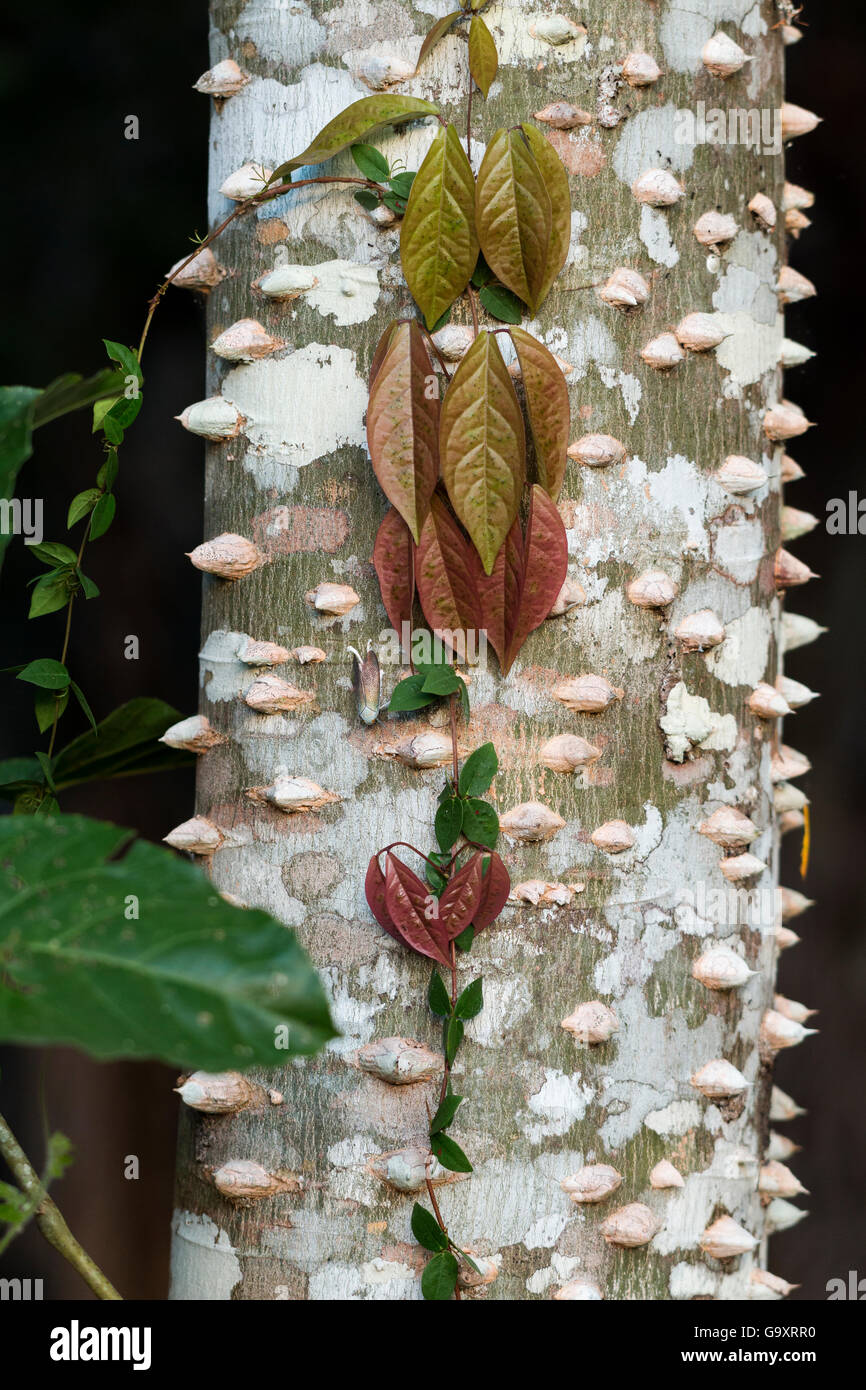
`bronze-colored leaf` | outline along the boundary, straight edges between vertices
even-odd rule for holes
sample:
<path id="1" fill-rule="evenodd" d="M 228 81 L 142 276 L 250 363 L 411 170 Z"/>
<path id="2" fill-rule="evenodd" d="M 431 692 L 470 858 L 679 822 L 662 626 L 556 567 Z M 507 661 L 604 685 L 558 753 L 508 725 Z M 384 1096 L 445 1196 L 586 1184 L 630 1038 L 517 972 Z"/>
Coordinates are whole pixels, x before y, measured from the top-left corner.
<path id="1" fill-rule="evenodd" d="M 438 431 L 440 407 L 438 382 L 430 361 L 420 326 L 413 320 L 396 324 L 371 386 L 367 415 L 367 441 L 374 472 L 385 494 L 403 518 L 417 542 L 438 477 Z"/>
<path id="2" fill-rule="evenodd" d="M 483 625 L 476 582 L 479 564 L 470 542 L 461 530 L 442 497 L 434 493 L 416 554 L 416 579 L 419 597 L 425 618 L 432 629 L 457 656 L 466 651 L 469 632 L 479 632 Z"/>
<path id="3" fill-rule="evenodd" d="M 363 98 L 351 104 L 325 125 L 304 151 L 278 166 L 268 181 L 269 185 L 284 180 L 297 168 L 316 165 L 326 161 L 382 126 L 399 124 L 426 116 L 439 114 L 437 106 L 425 100 L 397 94 L 382 94 Z"/>
<path id="4" fill-rule="evenodd" d="M 414 577 L 415 549 L 409 529 L 395 508 L 390 507 L 380 525 L 374 546 L 373 562 L 379 582 L 382 599 L 391 626 L 400 636 L 402 643 L 404 622 L 411 625 L 415 583 Z"/>
<path id="5" fill-rule="evenodd" d="M 490 576 L 485 574 L 477 553 L 472 548 L 471 552 L 476 571 L 475 584 L 481 606 L 481 628 L 485 631 L 487 640 L 496 653 L 500 666 L 504 668 L 508 649 L 509 628 L 518 609 L 524 569 L 523 556 L 523 536 L 519 518 L 514 521 L 496 558 Z"/>
<path id="6" fill-rule="evenodd" d="M 416 74 L 430 52 L 450 30 L 454 23 L 464 13 L 461 8 L 437 20 L 430 29 L 425 37 L 420 50 L 416 66 Z"/>
<path id="7" fill-rule="evenodd" d="M 476 217 L 479 242 L 487 264 L 498 278 L 535 312 L 546 281 L 552 228 L 551 202 L 542 173 L 526 137 L 521 130 L 500 129 L 495 133 L 487 147 L 478 176 L 476 195 Z"/>
<path id="8" fill-rule="evenodd" d="M 522 412 L 512 383 L 494 335 L 482 330 L 461 361 L 449 385 L 442 407 L 440 426 L 440 459 L 442 474 L 454 511 L 468 532 L 480 556 L 486 574 L 491 573 L 498 552 L 518 512 L 525 475 L 525 435 Z"/>
<path id="9" fill-rule="evenodd" d="M 504 863 L 498 854 L 492 853 L 483 856 L 483 861 L 490 860 L 483 874 L 481 896 L 473 920 L 476 933 L 492 923 L 500 913 L 508 899 L 511 886 L 510 877 Z"/>
<path id="10" fill-rule="evenodd" d="M 472 169 L 455 128 L 450 124 L 438 132 L 413 182 L 402 223 L 400 245 L 402 269 L 408 285 L 430 328 L 437 322 L 465 288 L 474 270 L 478 254 L 475 214 L 475 184 Z"/>
<path id="11" fill-rule="evenodd" d="M 562 520 L 555 504 L 539 485 L 533 487 L 524 551 L 525 555 L 524 577 L 517 610 L 513 617 L 505 670 L 509 669 L 526 639 L 546 618 L 566 578 L 568 557 L 567 538 Z"/>
<path id="12" fill-rule="evenodd" d="M 373 383 L 386 355 L 394 333 L 398 325 L 395 321 L 388 324 L 379 339 L 372 358 L 369 372 L 368 383 L 370 389 L 372 389 Z"/>
<path id="13" fill-rule="evenodd" d="M 510 332 L 518 355 L 536 458 L 538 481 L 555 503 L 561 490 L 566 466 L 570 427 L 570 405 L 566 383 L 561 369 L 547 347 L 523 329 L 515 326 Z"/>
<path id="14" fill-rule="evenodd" d="M 451 941 L 458 936 L 471 924 L 482 898 L 482 869 L 483 857 L 479 852 L 472 855 L 465 865 L 450 878 L 439 900 L 439 912 L 447 938 Z"/>
<path id="15" fill-rule="evenodd" d="M 551 234 L 545 273 L 536 308 L 540 306 L 546 297 L 553 282 L 562 269 L 568 254 L 571 235 L 571 201 L 567 172 L 558 153 L 542 132 L 535 127 L 525 124 L 521 127 L 526 135 L 545 183 L 551 205 Z"/>
<path id="16" fill-rule="evenodd" d="M 388 915 L 405 943 L 417 952 L 446 966 L 450 966 L 450 953 L 444 921 L 439 915 L 439 904 L 427 885 L 390 851 L 386 855 L 384 901 Z"/>
<path id="17" fill-rule="evenodd" d="M 498 66 L 498 57 L 494 39 L 484 20 L 478 15 L 474 15 L 470 25 L 468 45 L 470 71 L 473 79 L 486 98 L 490 87 L 497 74 Z"/>

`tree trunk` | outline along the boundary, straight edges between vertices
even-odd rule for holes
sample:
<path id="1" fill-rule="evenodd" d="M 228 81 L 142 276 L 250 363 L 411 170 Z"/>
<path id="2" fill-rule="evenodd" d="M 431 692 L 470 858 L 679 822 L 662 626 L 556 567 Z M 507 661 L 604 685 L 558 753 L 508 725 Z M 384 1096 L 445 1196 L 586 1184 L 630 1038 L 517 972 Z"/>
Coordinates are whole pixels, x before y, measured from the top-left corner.
<path id="1" fill-rule="evenodd" d="M 767 1135 L 771 1050 L 759 1045 L 759 1026 L 774 997 L 777 839 L 769 763 L 778 727 L 749 709 L 751 689 L 779 673 L 780 608 L 774 581 L 783 445 L 767 442 L 763 415 L 782 398 L 778 358 L 784 330 L 775 285 L 785 255 L 783 214 L 768 232 L 746 207 L 757 192 L 782 208 L 783 157 L 689 135 L 681 112 L 739 108 L 771 116 L 780 109 L 783 61 L 778 8 L 768 0 L 544 8 L 505 0 L 484 12 L 499 47 L 501 70 L 487 102 L 473 99 L 473 167 L 490 135 L 562 100 L 589 111 L 589 124 L 544 130 L 571 174 L 572 251 L 532 330 L 568 363 L 573 438 L 602 433 L 622 442 L 625 459 L 600 469 L 571 459 L 560 504 L 580 603 L 534 632 L 506 680 L 493 660 L 471 678 L 472 721 L 460 730 L 461 751 L 492 739 L 501 761 L 493 792 L 500 815 L 523 802 L 543 802 L 566 823 L 546 842 L 502 841 L 512 881 L 566 884 L 565 903 L 511 903 L 462 967 L 463 982 L 483 972 L 486 1002 L 459 1055 L 455 1084 L 468 1099 L 453 1133 L 475 1162 L 472 1175 L 437 1188 L 453 1239 L 499 1262 L 486 1298 L 549 1298 L 565 1284 L 594 1284 L 606 1299 L 747 1298 L 765 1254 L 765 1210 L 757 1186 Z M 412 771 L 383 752 L 401 736 L 428 727 L 425 718 L 364 728 L 355 711 L 348 644 L 361 650 L 387 626 L 369 556 L 385 504 L 366 455 L 364 425 L 370 355 L 387 322 L 415 311 L 399 270 L 398 227 L 377 227 L 344 186 L 307 187 L 238 220 L 214 247 L 228 274 L 208 296 L 208 342 L 241 319 L 256 319 L 286 347 L 249 365 L 209 356 L 209 392 L 233 403 L 245 421 L 238 436 L 207 447 L 205 537 L 234 532 L 253 540 L 268 561 L 236 582 L 204 578 L 201 710 L 231 741 L 200 760 L 197 808 L 229 837 L 211 861 L 214 885 L 294 926 L 328 985 L 341 1038 L 322 1055 L 261 1077 L 285 1102 L 226 1116 L 182 1114 L 172 1298 L 418 1299 L 425 1254 L 409 1233 L 413 1197 L 376 1177 L 370 1156 L 427 1143 L 427 1112 L 437 1081 L 395 1087 L 357 1069 L 358 1046 L 399 1035 L 439 1048 L 439 1026 L 424 1004 L 429 965 L 388 938 L 371 918 L 362 891 L 368 857 L 383 844 L 409 838 L 428 849 L 442 770 Z M 231 207 L 218 188 L 247 161 L 275 168 L 375 81 L 381 58 L 415 61 L 428 19 L 405 0 L 332 5 L 260 0 L 246 7 L 213 4 L 212 61 L 233 57 L 252 80 L 213 110 L 209 212 L 214 226 Z M 238 698 L 257 673 L 237 659 L 239 636 L 324 650 L 328 661 L 280 670 L 316 700 L 289 714 L 257 714 Z M 396 90 L 436 101 L 461 131 L 466 127 L 467 49 L 461 32 L 443 39 L 419 73 Z M 697 829 L 720 807 L 737 807 L 759 827 L 749 850 L 769 868 L 732 885 L 719 870 L 727 850 Z M 728 335 L 715 351 L 687 351 L 680 366 L 660 371 L 640 357 L 646 345 L 693 313 L 711 314 Z M 341 799 L 310 813 L 286 814 L 245 795 L 283 771 L 309 777 Z M 290 1183 L 263 1200 L 231 1203 L 212 1185 L 212 1172 L 231 1160 L 252 1160 Z M 692 976 L 694 961 L 721 939 L 755 971 L 739 988 L 713 989 Z M 600 712 L 573 712 L 551 692 L 579 673 L 597 673 L 625 693 Z M 603 1238 L 602 1222 L 634 1202 L 649 1207 L 661 1227 L 650 1243 L 631 1249 Z M 602 757 L 574 775 L 551 772 L 538 758 L 542 743 L 564 732 L 586 737 Z M 599 1204 L 573 1203 L 559 1181 L 593 1162 L 613 1165 L 621 1187 Z M 614 1011 L 620 1028 L 608 1041 L 587 1046 L 561 1025 L 579 1004 L 598 999 Z M 700 1248 L 703 1231 L 725 1213 L 758 1239 L 754 1251 L 722 1262 Z M 700 52 L 721 23 L 752 60 L 727 80 L 706 70 Z M 735 1098 L 709 1099 L 689 1079 L 714 1058 L 734 1064 L 750 1085 Z M 288 302 L 268 301 L 256 284 L 279 264 L 310 267 L 316 284 Z M 647 302 L 626 313 L 598 295 L 618 266 L 639 271 L 651 288 Z M 417 169 L 433 134 L 427 121 L 376 140 L 389 157 Z M 686 195 L 669 208 L 638 202 L 632 182 L 660 166 L 682 181 Z M 731 454 L 759 462 L 770 481 L 747 494 L 728 491 L 712 477 Z M 709 608 L 726 628 L 723 643 L 701 652 L 674 636 L 684 618 Z M 324 581 L 353 587 L 361 599 L 344 617 L 318 616 L 304 596 Z M 709 211 L 732 215 L 740 230 L 716 251 L 700 243 L 692 228 Z M 646 87 L 623 82 L 619 68 L 629 52 L 652 54 L 663 73 Z M 628 824 L 632 846 L 610 853 L 589 837 L 609 821 Z M 552 13 L 585 23 L 588 35 L 553 44 Z M 672 603 L 654 591 L 632 581 L 660 569 L 678 586 Z M 656 1188 L 649 1174 L 667 1159 L 685 1185 Z M 346 153 L 324 171 L 356 173 Z M 450 321 L 470 322 L 464 298 Z M 400 671 L 384 668 L 386 695 Z"/>

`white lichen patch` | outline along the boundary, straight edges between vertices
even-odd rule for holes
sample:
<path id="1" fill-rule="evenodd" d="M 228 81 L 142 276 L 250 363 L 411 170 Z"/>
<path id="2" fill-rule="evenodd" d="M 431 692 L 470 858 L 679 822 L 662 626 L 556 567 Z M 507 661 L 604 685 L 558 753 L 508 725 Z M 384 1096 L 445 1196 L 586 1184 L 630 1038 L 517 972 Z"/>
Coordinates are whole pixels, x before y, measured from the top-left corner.
<path id="1" fill-rule="evenodd" d="M 755 579 L 765 554 L 765 538 L 760 519 L 752 520 L 741 514 L 731 524 L 721 527 L 715 534 L 713 545 L 713 559 L 719 570 L 739 584 L 751 584 Z"/>
<path id="2" fill-rule="evenodd" d="M 722 715 L 712 711 L 705 697 L 690 695 L 683 681 L 678 682 L 669 693 L 665 712 L 659 722 L 665 734 L 668 757 L 673 761 L 682 762 L 695 746 L 708 750 L 730 750 L 736 745 L 737 725 L 733 715 Z"/>
<path id="3" fill-rule="evenodd" d="M 175 1298 L 215 1301 L 230 1301 L 233 1288 L 243 1279 L 243 1272 L 235 1249 L 227 1232 L 221 1230 L 207 1215 L 178 1210 L 173 1214 L 169 1299 Z"/>
<path id="4" fill-rule="evenodd" d="M 639 237 L 653 261 L 668 268 L 675 266 L 679 260 L 679 253 L 672 239 L 668 222 L 663 213 L 648 204 L 643 204 L 641 208 Z"/>
<path id="5" fill-rule="evenodd" d="M 701 1108 L 696 1102 L 677 1100 L 659 1110 L 651 1111 L 644 1117 L 644 1125 L 655 1133 L 665 1138 L 680 1137 L 698 1128 L 701 1122 Z"/>
<path id="6" fill-rule="evenodd" d="M 754 0 L 672 0 L 665 10 L 660 22 L 658 34 L 664 55 L 665 65 L 671 72 L 692 73 L 701 70 L 701 52 L 707 41 L 725 20 L 740 27 L 748 37 L 757 37 L 767 32 L 767 25 L 760 13 L 761 6 Z"/>
<path id="7" fill-rule="evenodd" d="M 672 102 L 660 107 L 649 107 L 631 116 L 624 125 L 611 161 L 616 176 L 630 188 L 636 179 L 649 167 L 668 167 L 679 174 L 692 166 L 695 146 L 682 140 L 678 108 Z"/>
<path id="8" fill-rule="evenodd" d="M 244 464 L 256 477 L 256 455 L 295 467 L 306 466 L 347 445 L 365 444 L 364 415 L 367 402 L 367 387 L 356 368 L 355 353 L 343 347 L 322 345 L 314 342 L 283 358 L 266 360 L 233 369 L 223 382 L 223 393 L 248 419 L 246 433 L 250 444 Z"/>
<path id="9" fill-rule="evenodd" d="M 584 1116 L 587 1106 L 594 1097 L 593 1087 L 583 1081 L 580 1073 L 568 1075 L 557 1069 L 545 1068 L 545 1080 L 540 1089 L 529 1097 L 528 1108 L 534 1118 L 523 1123 L 523 1131 L 534 1145 L 540 1142 L 546 1137 L 565 1134 L 573 1124 Z"/>
<path id="10" fill-rule="evenodd" d="M 247 634 L 217 629 L 210 633 L 199 654 L 200 670 L 200 684 L 210 702 L 235 701 L 256 679 L 257 672 L 239 660 L 238 651 L 250 640 Z"/>
<path id="11" fill-rule="evenodd" d="M 756 607 L 752 607 L 741 617 L 727 624 L 725 641 L 706 656 L 707 666 L 719 680 L 731 686 L 745 685 L 753 687 L 764 678 L 768 662 L 773 626 L 770 614 Z"/>

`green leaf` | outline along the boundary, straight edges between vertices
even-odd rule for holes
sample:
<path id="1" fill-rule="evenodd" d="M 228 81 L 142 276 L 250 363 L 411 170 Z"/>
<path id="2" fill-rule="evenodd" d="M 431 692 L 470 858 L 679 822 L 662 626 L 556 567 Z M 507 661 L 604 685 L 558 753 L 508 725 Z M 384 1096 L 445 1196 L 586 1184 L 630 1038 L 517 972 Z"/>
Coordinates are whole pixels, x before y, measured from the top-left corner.
<path id="1" fill-rule="evenodd" d="M 431 1137 L 431 1148 L 434 1155 L 442 1166 L 450 1171 L 456 1172 L 469 1173 L 473 1171 L 473 1167 L 467 1156 L 456 1142 L 445 1134 L 441 1133 Z"/>
<path id="2" fill-rule="evenodd" d="M 464 1035 L 463 1023 L 455 1017 L 449 1017 L 444 1029 L 444 1046 L 446 1063 L 450 1066 L 453 1062 Z"/>
<path id="3" fill-rule="evenodd" d="M 470 717 L 470 704 L 468 687 L 462 678 L 458 678 L 460 687 L 459 692 L 462 712 L 468 723 Z"/>
<path id="4" fill-rule="evenodd" d="M 478 252 L 475 207 L 475 181 L 471 166 L 456 129 L 451 124 L 439 130 L 413 182 L 401 229 L 400 252 L 404 277 L 430 328 L 465 288 L 476 264 Z"/>
<path id="5" fill-rule="evenodd" d="M 268 181 L 268 185 L 285 180 L 295 169 L 323 163 L 384 125 L 395 125 L 438 113 L 438 107 L 428 101 L 406 96 L 388 94 L 362 98 L 343 110 L 319 132 L 312 142 L 304 151 L 278 166 Z"/>
<path id="6" fill-rule="evenodd" d="M 428 666 L 418 673 L 423 676 L 422 692 L 441 698 L 458 692 L 458 677 L 451 666 Z"/>
<path id="7" fill-rule="evenodd" d="M 78 493 L 70 502 L 67 519 L 67 528 L 71 529 L 79 520 L 90 513 L 101 495 L 99 488 L 93 487 Z"/>
<path id="8" fill-rule="evenodd" d="M 351 146 L 350 152 L 357 168 L 367 178 L 375 182 L 384 182 L 388 180 L 390 175 L 390 169 L 389 162 L 381 152 L 369 144 L 358 143 Z"/>
<path id="9" fill-rule="evenodd" d="M 33 589 L 28 615 L 30 619 L 50 614 L 66 607 L 70 597 L 69 571 L 46 574 L 38 580 Z"/>
<path id="10" fill-rule="evenodd" d="M 45 542 L 27 547 L 29 551 L 35 558 L 48 565 L 53 566 L 59 563 L 76 565 L 77 561 L 76 552 L 66 545 L 59 542 Z"/>
<path id="11" fill-rule="evenodd" d="M 455 22 L 463 13 L 462 9 L 450 13 L 437 20 L 426 34 L 420 50 L 416 66 L 416 74 L 424 60 L 441 39 L 447 34 Z"/>
<path id="12" fill-rule="evenodd" d="M 116 511 L 116 500 L 113 494 L 106 492 L 100 498 L 93 510 L 90 525 L 90 540 L 96 539 L 105 533 L 111 525 Z"/>
<path id="13" fill-rule="evenodd" d="M 434 966 L 428 988 L 428 1006 L 433 1014 L 440 1017 L 449 1017 L 451 1012 L 451 1002 L 445 984 Z"/>
<path id="14" fill-rule="evenodd" d="M 45 752 L 36 750 L 35 756 L 40 765 L 46 783 L 55 794 L 57 790 L 53 778 L 53 765 L 52 760 Z"/>
<path id="15" fill-rule="evenodd" d="M 440 427 L 440 457 L 442 476 L 455 512 L 470 535 L 487 574 L 492 571 L 496 556 L 517 514 L 525 476 L 525 435 L 522 412 L 510 377 L 494 335 L 482 330 L 459 364 L 446 393 L 442 407 Z"/>
<path id="16" fill-rule="evenodd" d="M 559 155 L 550 142 L 537 127 L 523 124 L 522 128 L 528 140 L 545 185 L 551 204 L 551 232 L 543 280 L 538 299 L 538 306 L 544 301 L 553 282 L 561 270 L 568 255 L 571 233 L 571 202 L 568 175 Z"/>
<path id="17" fill-rule="evenodd" d="M 517 296 L 498 282 L 486 285 L 480 290 L 479 298 L 482 305 L 492 317 L 511 325 L 519 325 L 523 316 L 523 306 Z"/>
<path id="18" fill-rule="evenodd" d="M 467 953 L 471 950 L 475 935 L 475 926 L 471 924 L 454 939 L 455 944 L 459 950 Z"/>
<path id="19" fill-rule="evenodd" d="M 60 750 L 56 758 L 56 779 L 60 789 L 95 780 L 116 778 L 180 767 L 193 762 L 195 755 L 188 755 L 158 742 L 165 730 L 180 717 L 178 711 L 161 700 L 144 697 L 138 697 L 118 707 L 97 725 L 96 730 L 84 733 Z"/>
<path id="20" fill-rule="evenodd" d="M 477 263 L 470 282 L 472 286 L 479 289 L 488 283 L 493 278 L 490 270 L 482 254 L 479 252 Z"/>
<path id="21" fill-rule="evenodd" d="M 133 376 L 140 382 L 144 379 L 139 360 L 135 351 L 122 344 L 106 339 L 102 339 L 110 359 L 120 364 L 126 377 Z"/>
<path id="22" fill-rule="evenodd" d="M 448 1249 L 433 1256 L 425 1267 L 422 1276 L 421 1285 L 424 1298 L 429 1301 L 446 1301 L 451 1298 L 456 1286 L 459 1270 L 457 1259 Z"/>
<path id="23" fill-rule="evenodd" d="M 411 1230 L 417 1241 L 422 1247 L 432 1252 L 436 1252 L 448 1249 L 448 1238 L 439 1225 L 432 1214 L 425 1208 L 416 1202 L 413 1206 L 411 1218 Z"/>
<path id="24" fill-rule="evenodd" d="M 100 591 L 95 582 L 83 573 L 79 567 L 76 567 L 76 573 L 86 599 L 90 599 L 99 596 Z"/>
<path id="25" fill-rule="evenodd" d="M 119 464 L 116 451 L 112 450 L 109 454 L 97 473 L 97 482 L 100 489 L 110 491 L 117 477 Z"/>
<path id="26" fill-rule="evenodd" d="M 455 1007 L 455 1015 L 460 1018 L 466 1020 L 476 1017 L 481 1011 L 483 1007 L 482 977 L 478 978 L 465 987 L 458 997 Z"/>
<path id="27" fill-rule="evenodd" d="M 489 741 L 473 751 L 464 763 L 460 771 L 459 780 L 460 795 L 464 797 L 478 797 L 488 790 L 498 770 L 498 759 L 494 745 Z"/>
<path id="28" fill-rule="evenodd" d="M 551 200 L 541 171 L 526 137 L 521 130 L 499 129 L 489 142 L 479 171 L 476 194 L 476 218 L 479 242 L 486 261 L 500 281 L 528 305 L 533 313 L 537 310 L 547 277 L 552 227 Z"/>
<path id="29" fill-rule="evenodd" d="M 74 1151 L 71 1142 L 66 1135 L 59 1132 L 54 1132 L 48 1137 L 45 1165 L 43 1176 L 44 1180 L 60 1179 L 74 1161 Z"/>
<path id="30" fill-rule="evenodd" d="M 390 712 L 398 712 L 413 711 L 425 707 L 434 702 L 435 696 L 421 692 L 424 680 L 422 674 L 415 673 L 399 681 L 391 696 L 388 708 Z"/>
<path id="31" fill-rule="evenodd" d="M 86 379 L 79 374 L 69 373 L 49 384 L 39 395 L 34 412 L 34 428 L 41 426 L 59 417 L 92 404 L 98 400 L 115 397 L 123 391 L 125 382 L 125 373 L 106 368 Z"/>
<path id="32" fill-rule="evenodd" d="M 77 816 L 0 819 L 0 947 L 4 963 L 4 983 L 0 990 L 0 1038 L 9 1042 L 76 1046 L 97 1057 L 155 1057 L 175 1065 L 209 1069 L 278 1065 L 288 1054 L 313 1052 L 335 1034 L 319 979 L 290 930 L 259 910 L 242 911 L 227 905 L 197 868 L 156 846 L 140 841 L 118 858 L 132 836 L 130 831 Z M 133 902 L 139 917 L 127 915 Z"/>
<path id="33" fill-rule="evenodd" d="M 40 394 L 37 389 L 20 386 L 0 387 L 0 499 L 7 500 L 12 497 L 19 469 L 32 453 L 32 431 L 35 426 L 34 416 L 36 403 Z M 12 531 L 0 531 L 0 562 Z"/>
<path id="34" fill-rule="evenodd" d="M 89 705 L 84 696 L 80 688 L 74 681 L 70 681 L 70 688 L 91 726 L 94 734 L 98 734 L 97 725 L 95 719 Z"/>
<path id="35" fill-rule="evenodd" d="M 64 665 L 55 659 L 43 658 L 28 663 L 18 674 L 18 679 L 45 689 L 54 690 L 66 689 L 70 683 L 70 676 Z"/>
<path id="36" fill-rule="evenodd" d="M 366 189 L 360 189 L 354 193 L 354 198 L 356 202 L 368 212 L 373 211 L 379 205 L 380 199 L 372 190 Z"/>
<path id="37" fill-rule="evenodd" d="M 463 817 L 463 802 L 457 797 L 452 797 L 441 803 L 437 809 L 434 822 L 434 831 L 437 842 L 443 852 L 447 852 L 453 847 L 461 832 Z"/>
<path id="38" fill-rule="evenodd" d="M 475 14 L 470 25 L 468 45 L 470 73 L 486 99 L 490 87 L 497 74 L 498 66 L 498 57 L 495 42 L 489 29 L 481 17 Z"/>
<path id="39" fill-rule="evenodd" d="M 452 1093 L 446 1096 L 438 1107 L 430 1122 L 430 1133 L 432 1137 L 450 1126 L 464 1097 Z"/>
<path id="40" fill-rule="evenodd" d="M 425 879 L 435 894 L 439 896 L 447 884 L 447 877 L 436 865 L 440 863 L 447 863 L 450 855 L 446 854 L 438 855 L 434 853 L 425 860 Z M 430 863 L 431 858 L 435 863 Z"/>
<path id="41" fill-rule="evenodd" d="M 68 687 L 58 697 L 56 692 L 48 691 L 42 691 L 34 698 L 34 712 L 40 733 L 43 733 L 53 725 L 55 718 L 59 721 L 68 706 L 69 692 Z"/>
<path id="42" fill-rule="evenodd" d="M 510 334 L 517 352 L 534 445 L 538 481 L 555 503 L 559 496 L 565 473 L 570 432 L 570 404 L 565 378 L 561 369 L 547 347 L 521 328 L 515 327 Z"/>
<path id="43" fill-rule="evenodd" d="M 491 849 L 495 847 L 499 832 L 499 824 L 496 812 L 488 802 L 470 797 L 464 804 L 463 833 L 469 839 Z"/>
<path id="44" fill-rule="evenodd" d="M 39 764 L 35 758 L 19 757 L 0 761 L 0 796 L 6 799 L 11 799 L 20 792 L 30 787 L 39 780 L 40 772 Z"/>
<path id="45" fill-rule="evenodd" d="M 405 202 L 408 198 L 416 176 L 416 171 L 401 171 L 389 179 L 389 187 L 396 196 Z"/>
<path id="46" fill-rule="evenodd" d="M 430 500 L 438 479 L 439 389 L 420 327 L 416 320 L 396 325 L 370 387 L 366 428 L 368 448 L 374 472 L 383 492 L 405 521 L 416 543 L 429 510 Z"/>

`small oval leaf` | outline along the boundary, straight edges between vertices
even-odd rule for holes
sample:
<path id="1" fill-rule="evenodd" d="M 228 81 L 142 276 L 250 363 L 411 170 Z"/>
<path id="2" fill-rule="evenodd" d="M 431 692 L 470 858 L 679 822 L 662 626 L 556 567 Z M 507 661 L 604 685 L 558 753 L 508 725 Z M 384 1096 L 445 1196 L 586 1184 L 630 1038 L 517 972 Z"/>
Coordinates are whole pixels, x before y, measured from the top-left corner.
<path id="1" fill-rule="evenodd" d="M 476 216 L 478 237 L 485 260 L 497 277 L 535 312 L 546 281 L 552 225 L 551 201 L 542 174 L 527 138 L 521 130 L 499 129 L 489 142 L 478 175 L 476 194 Z"/>
<path id="2" fill-rule="evenodd" d="M 520 365 L 531 431 L 535 449 L 538 481 L 555 503 L 561 490 L 565 472 L 570 431 L 570 406 L 567 386 L 561 369 L 547 347 L 521 328 L 516 327 L 510 330 Z"/>
<path id="3" fill-rule="evenodd" d="M 468 42 L 470 73 L 486 99 L 490 87 L 497 74 L 498 66 L 498 57 L 495 42 L 489 29 L 480 15 L 474 15 L 471 21 Z"/>

